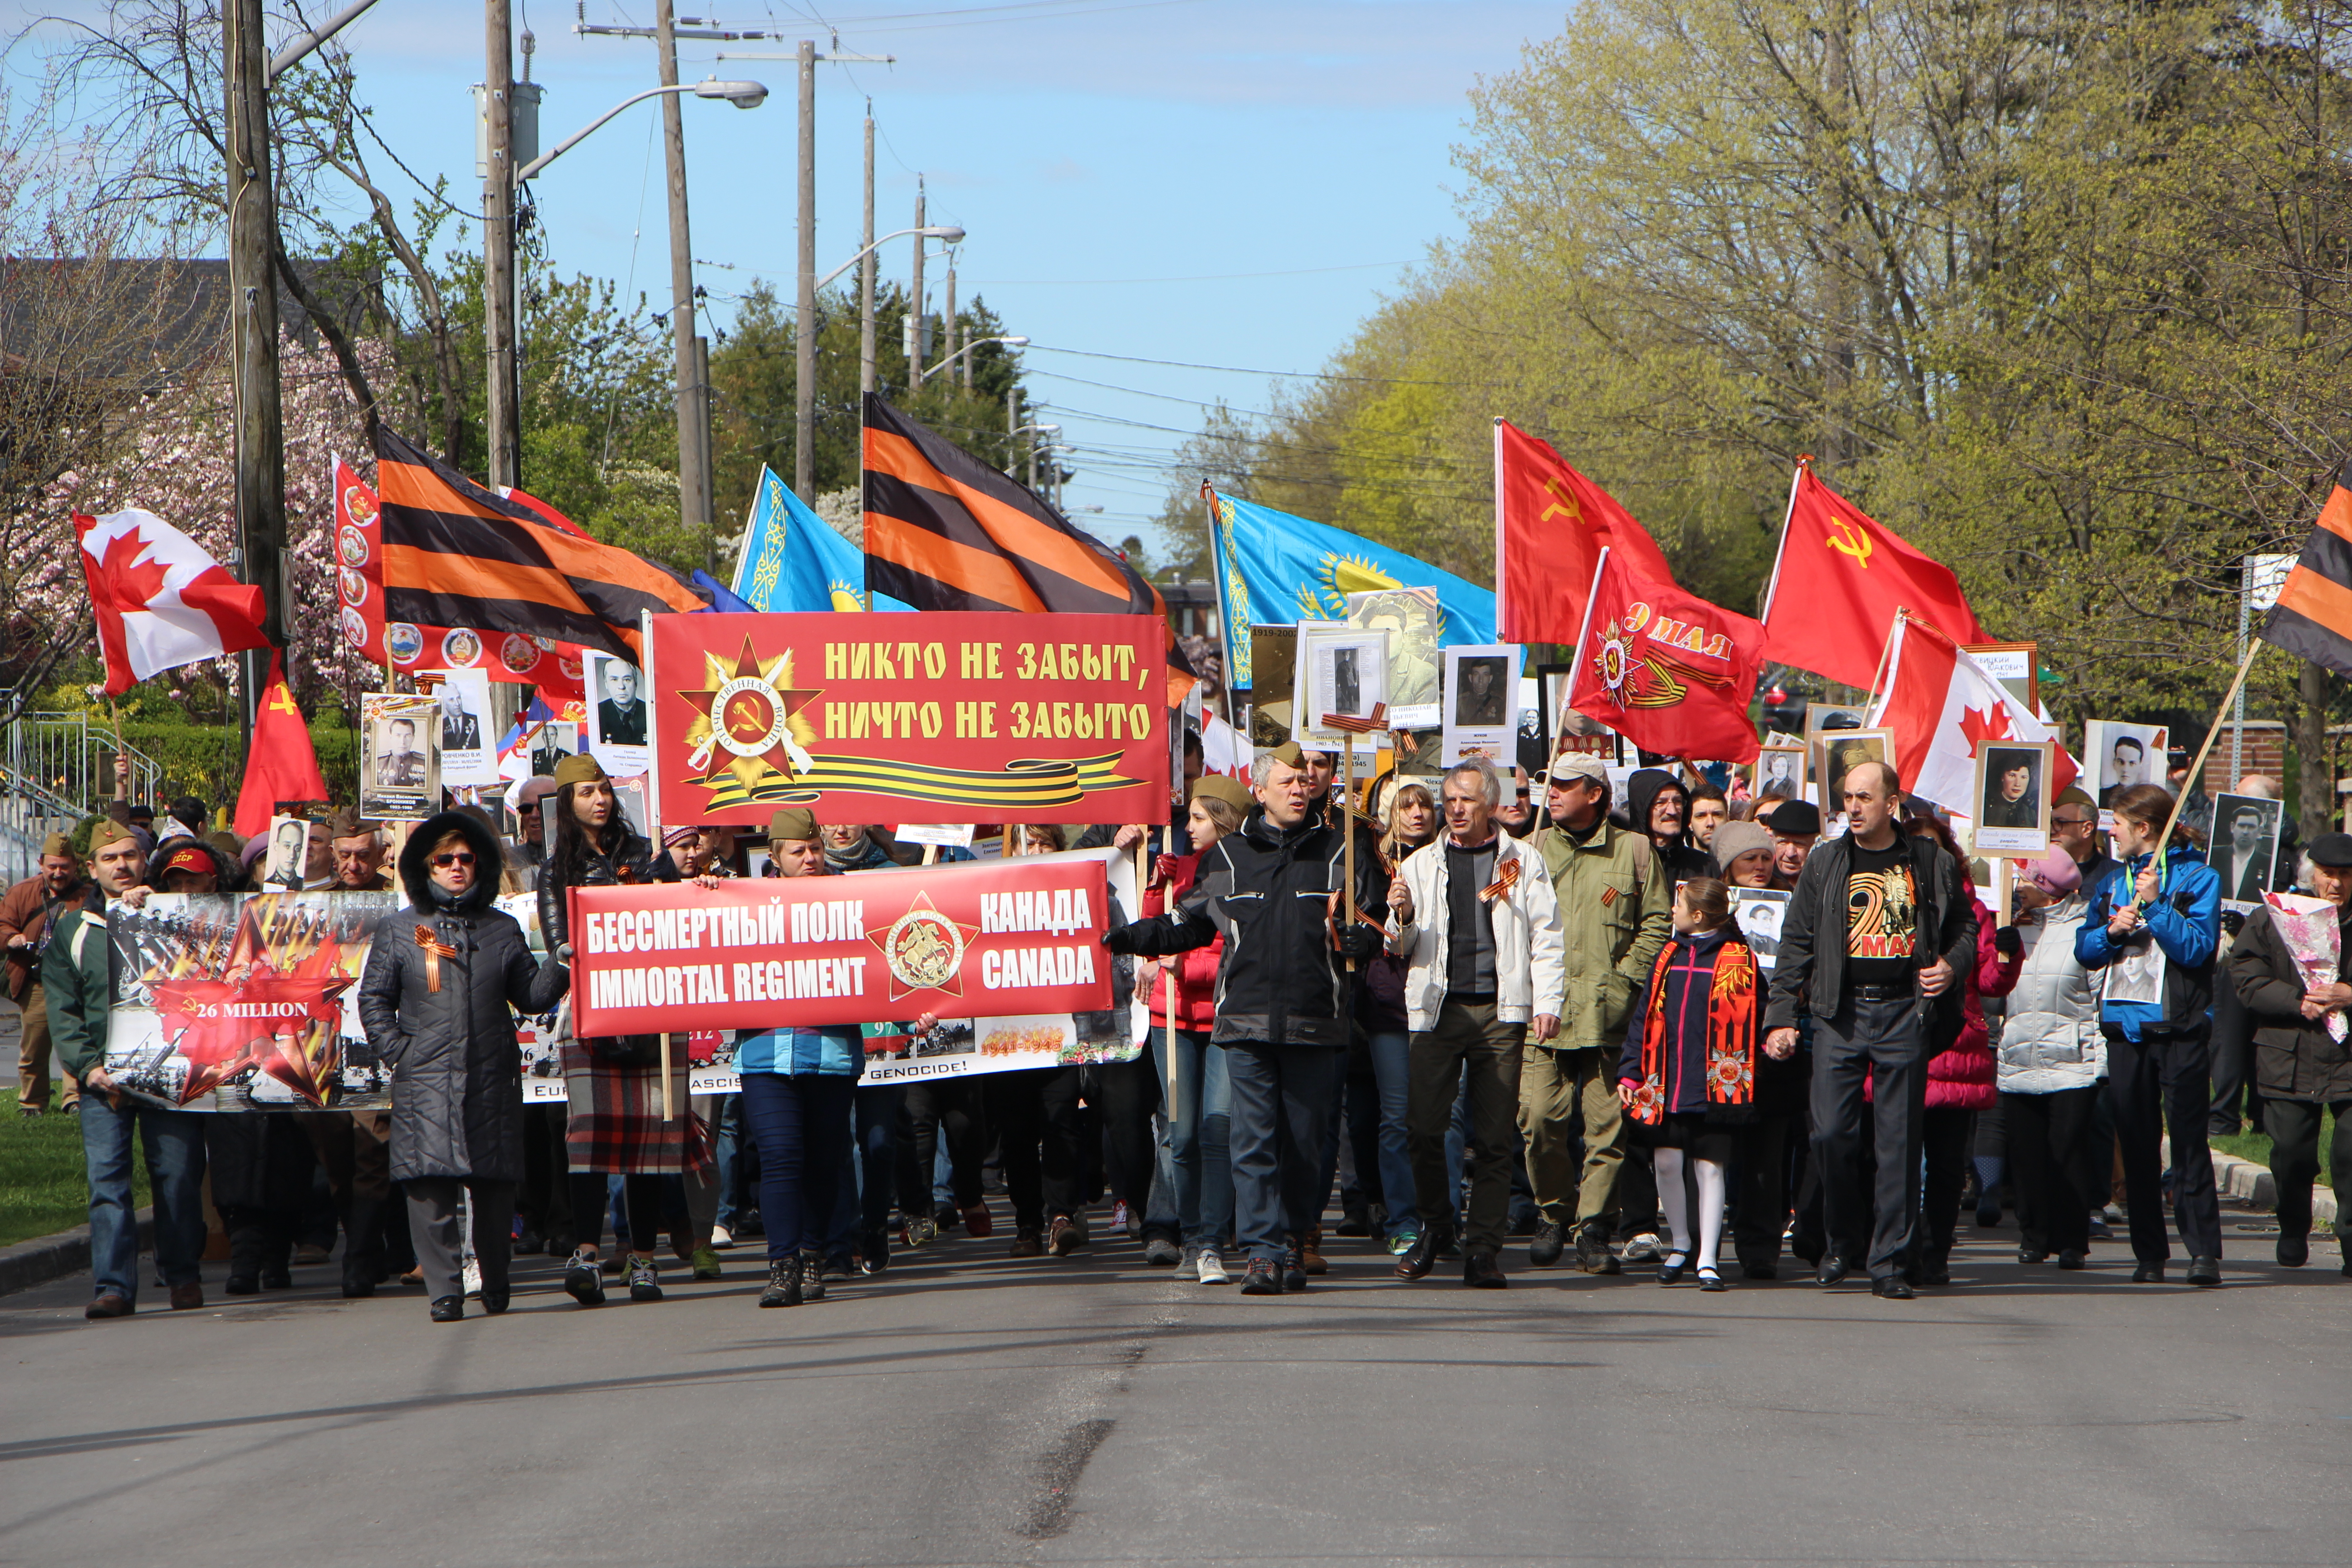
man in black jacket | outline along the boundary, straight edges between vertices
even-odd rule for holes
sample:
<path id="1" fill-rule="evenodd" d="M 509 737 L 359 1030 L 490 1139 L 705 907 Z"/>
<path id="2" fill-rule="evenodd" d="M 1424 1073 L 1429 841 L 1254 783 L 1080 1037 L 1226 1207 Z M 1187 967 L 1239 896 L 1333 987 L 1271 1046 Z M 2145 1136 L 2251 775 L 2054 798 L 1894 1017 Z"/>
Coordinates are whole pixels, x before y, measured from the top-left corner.
<path id="1" fill-rule="evenodd" d="M 1225 1049 L 1231 1091 L 1230 1142 L 1238 1238 L 1249 1257 L 1244 1293 L 1274 1294 L 1307 1287 L 1299 1243 L 1316 1220 L 1324 1194 L 1323 1150 L 1331 1133 L 1349 1037 L 1353 966 L 1370 959 L 1380 948 L 1388 883 L 1376 855 L 1356 856 L 1353 920 L 1339 905 L 1345 877 L 1343 833 L 1313 812 L 1311 774 L 1295 742 L 1260 754 L 1252 769 L 1256 805 L 1240 830 L 1224 836 L 1202 857 L 1194 886 L 1171 912 L 1109 931 L 1103 944 L 1114 952 L 1162 957 L 1224 939 L 1211 1044 Z"/>
<path id="2" fill-rule="evenodd" d="M 1912 1267 L 1919 1191 L 1927 1061 L 1940 1044 L 1957 1037 L 1962 976 L 1975 957 L 1976 923 L 1959 868 L 1931 837 L 1901 834 L 1902 792 L 1892 767 L 1868 761 L 1848 771 L 1843 784 L 1849 835 L 1824 842 L 1808 858 L 1786 913 L 1766 1021 L 1768 1055 L 1783 1061 L 1796 1049 L 1798 1009 L 1802 1000 L 1815 1020 L 1811 1097 L 1814 1152 L 1822 1174 L 1831 1241 L 1818 1275 L 1824 1287 L 1841 1281 L 1864 1242 L 1861 1145 L 1865 1074 L 1871 1078 L 1876 1167 L 1867 1259 L 1874 1294 L 1901 1300 L 1914 1296 L 1904 1274 Z"/>

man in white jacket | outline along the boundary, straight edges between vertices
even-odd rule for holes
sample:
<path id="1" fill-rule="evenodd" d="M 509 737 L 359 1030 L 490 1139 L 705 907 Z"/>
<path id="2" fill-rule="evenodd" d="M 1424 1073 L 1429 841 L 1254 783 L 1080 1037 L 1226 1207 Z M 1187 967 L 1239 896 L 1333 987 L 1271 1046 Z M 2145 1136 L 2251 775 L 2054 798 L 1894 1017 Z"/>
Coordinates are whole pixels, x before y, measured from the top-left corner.
<path id="1" fill-rule="evenodd" d="M 1559 1016 L 1535 1006 L 1555 1007 L 1565 988 L 1564 948 L 1555 891 L 1540 858 L 1495 826 L 1502 784 L 1491 763 L 1475 758 L 1454 765 L 1441 782 L 1446 833 L 1406 858 L 1391 886 L 1388 948 L 1410 963 L 1405 986 L 1409 1027 L 1407 1142 L 1421 1221 L 1420 1238 L 1395 1268 L 1400 1279 L 1425 1278 L 1454 1227 L 1454 1204 L 1444 1149 L 1459 1084 L 1467 1073 L 1472 1189 L 1464 1237 L 1465 1284 L 1484 1289 L 1507 1285 L 1498 1257 L 1505 1239 L 1522 1045 L 1529 1033 L 1539 1043 L 1557 1035 Z"/>

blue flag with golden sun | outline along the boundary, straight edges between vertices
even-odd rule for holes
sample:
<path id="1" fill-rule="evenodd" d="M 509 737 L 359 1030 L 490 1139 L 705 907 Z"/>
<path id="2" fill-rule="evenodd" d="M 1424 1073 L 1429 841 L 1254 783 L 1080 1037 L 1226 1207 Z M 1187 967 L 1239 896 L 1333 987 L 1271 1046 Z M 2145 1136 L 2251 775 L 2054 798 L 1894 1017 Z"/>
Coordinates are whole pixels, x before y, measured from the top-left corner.
<path id="1" fill-rule="evenodd" d="M 1216 584 L 1229 685 L 1238 689 L 1251 686 L 1250 626 L 1347 618 L 1347 595 L 1381 589 L 1415 586 L 1434 590 L 1444 615 L 1443 640 L 1448 646 L 1494 643 L 1497 603 L 1494 594 L 1442 570 L 1349 532 L 1212 491 Z"/>
<path id="2" fill-rule="evenodd" d="M 868 607 L 864 584 L 864 557 L 861 552 L 810 509 L 763 464 L 731 587 L 735 595 L 760 612 L 862 611 Z"/>

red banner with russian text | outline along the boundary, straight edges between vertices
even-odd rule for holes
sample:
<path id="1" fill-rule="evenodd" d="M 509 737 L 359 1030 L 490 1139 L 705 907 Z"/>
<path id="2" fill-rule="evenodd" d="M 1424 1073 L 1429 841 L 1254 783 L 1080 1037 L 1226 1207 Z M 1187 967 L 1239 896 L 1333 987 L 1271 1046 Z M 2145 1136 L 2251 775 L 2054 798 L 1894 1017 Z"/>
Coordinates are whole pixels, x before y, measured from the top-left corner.
<path id="1" fill-rule="evenodd" d="M 730 879 L 709 891 L 686 883 L 571 889 L 574 1027 L 581 1036 L 833 1026 L 913 1019 L 925 1012 L 949 1018 L 1097 1012 L 1112 1006 L 1111 971 L 1099 940 L 1112 919 L 1101 859 L 1040 858 L 1033 861 L 956 864 L 827 877 Z"/>
<path id="2" fill-rule="evenodd" d="M 1164 821 L 1171 800 L 1162 622 L 1133 616 L 933 613 L 886 621 L 824 613 L 656 616 L 647 655 L 655 710 L 654 749 L 664 822 L 764 826 L 777 806 L 810 805 L 823 822 L 1129 823 Z"/>

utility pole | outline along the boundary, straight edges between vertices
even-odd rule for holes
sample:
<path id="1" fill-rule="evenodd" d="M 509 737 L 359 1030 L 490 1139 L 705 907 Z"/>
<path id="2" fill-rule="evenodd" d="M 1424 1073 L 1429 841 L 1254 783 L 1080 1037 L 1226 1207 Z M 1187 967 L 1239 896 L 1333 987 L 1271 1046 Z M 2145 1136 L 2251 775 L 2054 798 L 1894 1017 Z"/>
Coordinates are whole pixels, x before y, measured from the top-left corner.
<path id="1" fill-rule="evenodd" d="M 488 352 L 487 403 L 488 476 L 491 487 L 510 487 L 520 483 L 520 424 L 515 276 L 514 165 L 512 155 L 512 72 L 509 0 L 485 0 L 486 72 L 482 110 L 487 128 L 487 152 L 482 189 L 485 326 Z"/>
<path id="2" fill-rule="evenodd" d="M 815 161 L 814 142 L 815 46 L 813 40 L 803 39 L 798 45 L 798 276 L 796 336 L 794 489 L 803 502 L 813 502 L 816 360 Z"/>
<path id="3" fill-rule="evenodd" d="M 272 271 L 277 246 L 267 92 L 268 59 L 262 0 L 226 0 L 223 6 L 226 151 L 227 257 L 230 286 L 236 493 L 240 575 L 263 592 L 265 636 L 274 647 L 285 645 L 282 564 L 285 546 L 284 463 L 276 279 Z M 266 649 L 243 656 L 241 689 L 247 743 L 270 657 Z"/>
<path id="4" fill-rule="evenodd" d="M 860 395 L 876 390 L 877 353 L 875 316 L 875 299 L 877 259 L 873 251 L 876 239 L 875 129 L 869 98 L 864 123 L 864 198 L 860 269 Z"/>
<path id="5" fill-rule="evenodd" d="M 709 477 L 703 459 L 707 441 L 700 416 L 702 408 L 701 382 L 696 372 L 696 310 L 687 192 L 681 104 L 676 93 L 662 97 L 668 205 L 673 305 L 671 313 L 676 363 L 677 439 L 682 525 L 689 531 L 708 533 L 712 525 Z M 656 0 L 656 31 L 658 80 L 662 86 L 676 86 L 678 80 L 673 0 Z"/>
<path id="6" fill-rule="evenodd" d="M 710 380 L 708 353 L 708 340 L 698 333 L 693 340 L 693 356 L 696 423 L 699 433 L 698 462 L 702 472 L 707 476 L 713 474 L 712 437 L 713 416 L 713 391 Z M 712 526 L 706 531 L 706 570 L 715 578 L 718 574 L 718 531 L 714 518 Z"/>
<path id="7" fill-rule="evenodd" d="M 914 219 L 913 253 L 908 315 L 907 345 L 909 363 L 908 384 L 910 392 L 919 392 L 924 383 L 923 365 L 928 351 L 928 335 L 925 313 L 924 248 L 927 242 L 921 231 L 926 226 L 926 195 L 922 177 L 919 174 Z"/>
<path id="8" fill-rule="evenodd" d="M 951 362 L 959 347 L 959 332 L 957 316 L 956 270 L 951 250 L 947 269 L 942 320 L 942 358 Z M 951 365 L 949 379 L 951 389 L 957 378 Z"/>

